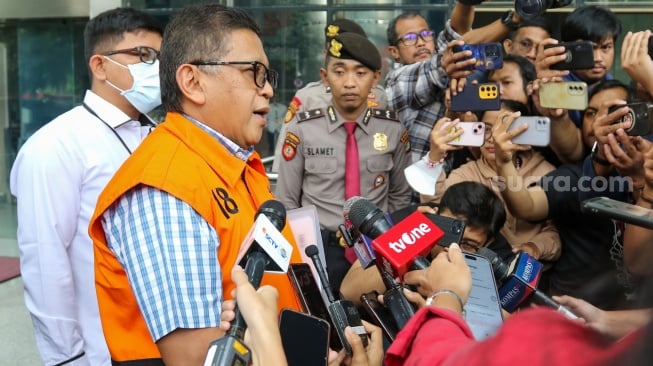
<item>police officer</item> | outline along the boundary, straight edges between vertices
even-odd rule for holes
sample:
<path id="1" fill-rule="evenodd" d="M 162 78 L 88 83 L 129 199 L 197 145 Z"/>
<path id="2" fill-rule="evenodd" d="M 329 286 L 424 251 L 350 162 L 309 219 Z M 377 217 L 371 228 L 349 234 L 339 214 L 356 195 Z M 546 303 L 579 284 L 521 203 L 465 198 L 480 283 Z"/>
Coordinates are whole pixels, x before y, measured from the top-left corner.
<path id="1" fill-rule="evenodd" d="M 296 114 L 287 126 L 282 145 L 282 158 L 279 165 L 279 179 L 277 185 L 277 197 L 289 209 L 310 205 L 316 206 L 321 227 L 326 256 L 327 268 L 332 287 L 337 290 L 351 263 L 344 258 L 344 249 L 339 243 L 336 233 L 338 225 L 343 223 L 343 205 L 351 185 L 345 183 L 345 179 L 351 179 L 353 172 L 359 174 L 357 195 L 366 197 L 386 212 L 405 207 L 410 203 L 411 190 L 406 181 L 403 171 L 410 163 L 410 147 L 407 132 L 392 111 L 370 108 L 367 104 L 367 95 L 380 78 L 381 58 L 377 48 L 366 38 L 356 33 L 344 33 L 335 37 L 327 50 L 325 68 L 321 69 L 322 81 L 331 88 L 332 100 L 326 108 L 319 108 Z M 359 157 L 356 161 L 356 167 L 346 166 L 354 160 L 345 158 L 349 153 L 347 127 L 352 125 Z"/>
<path id="2" fill-rule="evenodd" d="M 273 172 L 278 172 L 278 165 L 281 158 L 281 150 L 283 143 L 282 137 L 285 136 L 285 129 L 287 124 L 294 118 L 295 114 L 318 108 L 326 108 L 331 102 L 331 97 L 330 88 L 321 80 L 309 83 L 297 92 L 289 104 L 284 120 L 284 124 L 281 128 L 280 137 L 276 144 L 272 169 Z M 325 39 L 325 48 L 322 53 L 326 56 L 326 49 L 332 39 L 340 34 L 351 32 L 367 37 L 366 33 L 360 25 L 348 19 L 340 18 L 328 23 L 324 29 Z M 369 107 L 383 109 L 387 107 L 386 91 L 375 83 L 372 89 L 368 95 L 367 103 Z"/>

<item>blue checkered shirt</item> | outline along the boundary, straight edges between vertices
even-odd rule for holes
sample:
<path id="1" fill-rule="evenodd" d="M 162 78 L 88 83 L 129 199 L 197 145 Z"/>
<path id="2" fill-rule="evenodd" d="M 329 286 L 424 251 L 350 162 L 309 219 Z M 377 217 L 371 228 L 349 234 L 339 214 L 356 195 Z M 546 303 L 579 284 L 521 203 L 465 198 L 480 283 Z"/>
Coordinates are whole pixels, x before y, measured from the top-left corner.
<path id="1" fill-rule="evenodd" d="M 441 66 L 441 59 L 448 43 L 461 37 L 451 27 L 449 19 L 443 31 L 438 34 L 435 52 L 431 59 L 421 62 L 398 67 L 390 71 L 386 77 L 386 93 L 389 105 L 398 115 L 399 119 L 404 125 L 409 133 L 413 162 L 419 160 L 430 149 L 430 133 L 436 121 L 444 115 L 445 111 L 444 98 L 448 80 L 445 70 Z"/>
<path id="2" fill-rule="evenodd" d="M 126 272 L 132 289 L 152 337 L 156 341 L 178 328 L 198 328 L 215 327 L 219 325 L 222 299 L 221 269 L 217 254 L 220 241 L 215 229 L 188 204 L 165 192 L 149 186 L 140 185 L 127 192 L 110 208 L 103 215 L 103 225 L 108 245 Z M 190 120 L 219 141 L 236 156 L 246 161 L 253 152 L 253 148 L 244 149 L 193 118 L 184 115 Z"/>

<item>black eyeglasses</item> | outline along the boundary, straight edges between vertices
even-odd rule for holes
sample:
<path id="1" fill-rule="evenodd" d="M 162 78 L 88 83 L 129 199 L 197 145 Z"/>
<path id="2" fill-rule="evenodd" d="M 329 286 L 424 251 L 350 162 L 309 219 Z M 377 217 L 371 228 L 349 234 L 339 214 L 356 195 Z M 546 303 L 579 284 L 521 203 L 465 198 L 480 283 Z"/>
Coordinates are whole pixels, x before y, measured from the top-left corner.
<path id="1" fill-rule="evenodd" d="M 259 88 L 264 88 L 266 81 L 270 83 L 273 88 L 277 88 L 278 76 L 278 72 L 270 69 L 260 62 L 256 61 L 194 61 L 188 63 L 197 66 L 208 66 L 231 65 L 253 65 L 254 79 L 255 85 Z"/>
<path id="2" fill-rule="evenodd" d="M 470 253 L 476 253 L 477 251 L 481 246 L 466 239 L 462 239 L 459 244 L 460 248 L 464 251 Z"/>
<path id="3" fill-rule="evenodd" d="M 160 56 L 160 52 L 150 47 L 144 46 L 138 46 L 132 48 L 108 51 L 101 55 L 108 56 L 118 54 L 127 54 L 139 57 L 141 62 L 148 64 L 154 64 L 156 60 L 158 60 Z"/>
<path id="4" fill-rule="evenodd" d="M 430 30 L 423 30 L 418 33 L 408 33 L 404 35 L 397 40 L 397 43 L 402 42 L 406 46 L 412 46 L 416 44 L 419 36 L 424 42 L 433 41 L 434 31 Z"/>

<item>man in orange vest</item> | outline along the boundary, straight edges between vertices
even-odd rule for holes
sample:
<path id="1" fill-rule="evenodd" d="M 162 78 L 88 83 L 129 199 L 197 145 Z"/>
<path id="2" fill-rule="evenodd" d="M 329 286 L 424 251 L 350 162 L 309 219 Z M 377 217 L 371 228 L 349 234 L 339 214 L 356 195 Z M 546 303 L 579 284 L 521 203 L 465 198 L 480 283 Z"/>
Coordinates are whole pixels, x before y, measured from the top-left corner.
<path id="1" fill-rule="evenodd" d="M 137 363 L 141 365 L 202 365 L 210 342 L 223 334 L 219 329 L 221 301 L 230 297 L 234 287 L 230 275 L 242 242 L 253 223 L 258 207 L 272 197 L 262 161 L 252 147 L 261 139 L 277 75 L 269 66 L 256 23 L 242 10 L 215 4 L 189 6 L 177 14 L 167 27 L 161 49 L 161 85 L 163 105 L 167 113 L 165 121 L 151 133 L 118 171 L 101 195 L 89 229 L 94 242 L 96 288 L 104 332 L 114 365 Z M 298 301 L 286 274 L 265 274 L 262 283 L 276 287 L 279 293 L 279 307 L 299 308 Z M 291 262 L 302 261 L 290 231 L 287 227 L 282 233 L 293 245 Z"/>

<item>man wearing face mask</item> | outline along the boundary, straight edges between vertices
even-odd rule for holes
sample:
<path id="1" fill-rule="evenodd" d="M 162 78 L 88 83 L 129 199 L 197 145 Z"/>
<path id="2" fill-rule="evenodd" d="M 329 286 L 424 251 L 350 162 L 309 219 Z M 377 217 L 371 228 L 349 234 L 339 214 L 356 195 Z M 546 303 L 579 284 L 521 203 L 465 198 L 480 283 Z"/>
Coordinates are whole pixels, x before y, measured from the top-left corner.
<path id="1" fill-rule="evenodd" d="M 59 116 L 36 132 L 21 148 L 12 169 L 10 179 L 11 191 L 17 198 L 18 228 L 17 238 L 21 257 L 21 272 L 25 289 L 25 303 L 32 317 L 37 345 L 45 365 L 107 366 L 111 363 L 100 320 L 94 282 L 93 246 L 87 230 L 99 194 L 118 168 L 148 134 L 155 124 L 145 115 L 161 103 L 158 72 L 159 66 L 158 56 L 162 38 L 162 29 L 156 20 L 145 13 L 128 8 L 117 8 L 100 14 L 88 22 L 84 31 L 85 55 L 90 72 L 91 88 L 87 91 L 82 104 Z"/>

